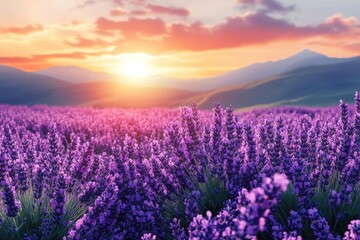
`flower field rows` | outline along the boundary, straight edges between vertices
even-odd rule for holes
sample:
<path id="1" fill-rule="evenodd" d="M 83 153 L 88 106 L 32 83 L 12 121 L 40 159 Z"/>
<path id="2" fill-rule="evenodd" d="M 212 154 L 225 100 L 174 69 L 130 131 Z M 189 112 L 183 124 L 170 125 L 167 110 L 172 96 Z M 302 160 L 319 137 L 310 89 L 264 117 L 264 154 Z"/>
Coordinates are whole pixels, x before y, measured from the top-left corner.
<path id="1" fill-rule="evenodd" d="M 341 102 L 339 107 L 310 109 L 288 107 L 240 112 L 215 104 L 212 111 L 199 111 L 195 105 L 177 110 L 157 109 L 135 110 L 74 108 L 0 106 L 0 224 L 0 239 L 66 239 L 70 240 L 121 239 L 230 239 L 360 239 L 360 95 L 356 94 L 354 107 Z"/>

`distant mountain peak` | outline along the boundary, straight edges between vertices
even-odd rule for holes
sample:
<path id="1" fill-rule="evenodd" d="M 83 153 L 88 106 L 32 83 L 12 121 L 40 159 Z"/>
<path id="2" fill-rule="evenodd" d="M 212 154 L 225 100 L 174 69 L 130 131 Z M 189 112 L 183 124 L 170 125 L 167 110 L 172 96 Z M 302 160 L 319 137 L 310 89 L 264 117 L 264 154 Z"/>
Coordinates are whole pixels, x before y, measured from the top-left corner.
<path id="1" fill-rule="evenodd" d="M 323 54 L 319 53 L 309 49 L 305 49 L 292 56 L 289 58 L 299 58 L 304 59 L 318 57 L 327 58 L 327 56 Z"/>
<path id="2" fill-rule="evenodd" d="M 109 74 L 102 72 L 96 72 L 89 69 L 76 66 L 68 65 L 70 66 L 56 66 L 50 67 L 46 69 L 38 71 L 36 73 L 47 76 L 49 76 L 69 82 L 75 83 L 79 83 L 97 81 L 113 80 L 115 77 Z"/>
<path id="3" fill-rule="evenodd" d="M 89 69 L 72 65 L 66 65 L 64 66 L 52 66 L 45 69 L 43 69 L 36 72 L 40 72 L 55 71 L 75 71 L 80 72 L 97 73 L 101 73 L 99 72 L 93 71 Z"/>
<path id="4" fill-rule="evenodd" d="M 0 65 L 0 73 L 14 73 L 23 72 L 22 70 L 9 66 L 4 65 Z"/>

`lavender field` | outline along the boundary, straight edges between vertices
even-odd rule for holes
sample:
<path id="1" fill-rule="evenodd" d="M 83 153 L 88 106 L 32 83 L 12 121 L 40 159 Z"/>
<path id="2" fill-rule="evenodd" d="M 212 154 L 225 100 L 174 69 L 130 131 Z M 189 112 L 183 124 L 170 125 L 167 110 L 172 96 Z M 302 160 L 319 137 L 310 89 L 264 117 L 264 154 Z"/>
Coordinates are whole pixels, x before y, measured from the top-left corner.
<path id="1" fill-rule="evenodd" d="M 194 106 L 173 110 L 156 109 L 134 110 L 48 107 L 44 106 L 24 107 L 0 105 L 0 174 L 1 186 L 0 239 L 75 239 L 79 240 L 104 239 L 274 239 L 360 239 L 360 96 L 356 93 L 355 106 L 341 102 L 339 107 L 311 109 L 287 107 L 239 112 L 215 104 L 213 111 L 200 111 Z"/>

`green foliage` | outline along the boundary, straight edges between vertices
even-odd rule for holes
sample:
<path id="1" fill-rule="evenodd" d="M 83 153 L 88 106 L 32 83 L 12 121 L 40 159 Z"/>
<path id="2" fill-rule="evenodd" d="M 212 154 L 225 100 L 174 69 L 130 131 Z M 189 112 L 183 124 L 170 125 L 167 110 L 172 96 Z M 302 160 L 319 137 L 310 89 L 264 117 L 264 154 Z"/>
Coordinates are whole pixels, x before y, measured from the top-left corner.
<path id="1" fill-rule="evenodd" d="M 206 182 L 201 182 L 197 181 L 195 176 L 189 175 L 193 186 L 192 187 L 177 194 L 173 193 L 168 198 L 164 200 L 164 208 L 163 215 L 167 222 L 166 226 L 162 226 L 167 234 L 172 234 L 168 226 L 171 221 L 175 218 L 181 221 L 181 226 L 186 229 L 190 224 L 186 218 L 184 200 L 190 196 L 192 190 L 196 190 L 200 192 L 200 198 L 198 202 L 197 202 L 199 210 L 197 214 L 201 214 L 205 215 L 206 211 L 211 211 L 214 216 L 224 207 L 224 203 L 228 200 L 230 196 L 226 189 L 225 181 L 218 176 L 211 173 L 208 168 L 205 168 Z"/>
<path id="2" fill-rule="evenodd" d="M 339 208 L 333 209 L 328 202 L 328 198 L 332 190 L 340 191 L 341 187 L 340 182 L 340 174 L 336 172 L 332 176 L 331 181 L 329 185 L 324 192 L 321 188 L 316 188 L 314 196 L 314 202 L 316 203 L 321 214 L 325 217 L 329 224 L 330 228 L 333 232 L 338 233 L 342 235 L 345 232 L 350 221 L 354 219 L 360 215 L 360 183 L 357 184 L 354 189 L 350 196 L 351 200 L 351 204 L 346 203 L 342 203 Z M 336 215 L 342 215 L 345 217 L 341 221 L 337 220 Z"/>
<path id="3" fill-rule="evenodd" d="M 344 232 L 345 232 L 350 221 L 357 218 L 360 214 L 360 184 L 357 184 L 351 195 L 351 204 L 346 203 L 342 203 L 339 208 L 335 209 L 328 203 L 329 196 L 332 190 L 339 192 L 341 188 L 340 179 L 340 174 L 336 171 L 331 177 L 331 181 L 324 191 L 319 187 L 315 188 L 312 200 L 314 204 L 318 209 L 320 213 L 328 222 L 331 232 L 343 236 Z M 297 197 L 293 190 L 293 187 L 290 185 L 287 191 L 282 196 L 281 201 L 273 213 L 273 214 L 277 221 L 287 228 L 288 228 L 287 218 L 290 216 L 290 210 L 298 211 L 298 202 Z M 303 239 L 314 239 L 310 225 L 311 224 L 307 219 L 303 220 L 303 226 L 302 233 Z M 335 216 L 343 215 L 345 218 L 339 221 Z"/>
<path id="4" fill-rule="evenodd" d="M 67 200 L 65 206 L 66 211 L 63 218 L 64 224 L 51 227 L 51 234 L 47 239 L 42 234 L 40 229 L 42 225 L 43 220 L 48 219 L 51 223 L 51 212 L 50 199 L 44 194 L 40 201 L 38 203 L 34 197 L 31 186 L 26 192 L 17 194 L 17 198 L 21 203 L 21 208 L 18 215 L 14 218 L 7 217 L 3 209 L 0 209 L 0 217 L 3 222 L 0 228 L 0 233 L 1 239 L 15 240 L 22 239 L 26 233 L 28 235 L 36 234 L 41 240 L 61 240 L 67 234 L 69 229 L 73 227 L 74 223 L 83 216 L 87 208 L 87 206 L 83 204 L 71 193 L 67 193 Z"/>
<path id="5" fill-rule="evenodd" d="M 298 201 L 292 185 L 289 185 L 289 186 L 286 192 L 282 194 L 280 203 L 273 214 L 274 216 L 278 221 L 278 222 L 284 226 L 287 226 L 287 219 L 290 214 L 290 210 L 295 210 L 297 207 Z"/>

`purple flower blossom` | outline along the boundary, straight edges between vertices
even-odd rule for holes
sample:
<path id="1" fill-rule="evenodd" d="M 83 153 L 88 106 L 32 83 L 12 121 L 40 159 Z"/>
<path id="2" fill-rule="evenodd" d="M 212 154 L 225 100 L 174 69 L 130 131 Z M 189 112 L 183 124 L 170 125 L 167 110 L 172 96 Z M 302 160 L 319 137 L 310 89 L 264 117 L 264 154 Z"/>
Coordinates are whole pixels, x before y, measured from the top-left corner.
<path id="1" fill-rule="evenodd" d="M 334 239 L 334 236 L 330 233 L 330 229 L 328 224 L 325 218 L 321 216 L 316 208 L 313 208 L 308 210 L 308 215 L 311 222 L 311 228 L 315 237 L 320 240 L 329 240 Z"/>
<path id="2" fill-rule="evenodd" d="M 234 204 L 235 207 L 226 208 L 213 219 L 211 212 L 207 212 L 207 218 L 205 218 L 200 215 L 193 219 L 189 228 L 190 238 L 211 239 L 216 239 L 221 236 L 227 239 L 251 239 L 255 237 L 257 233 L 265 230 L 266 220 L 269 216 L 271 208 L 275 206 L 278 202 L 279 195 L 287 189 L 289 182 L 285 175 L 276 174 L 271 178 L 265 178 L 261 187 L 255 188 L 249 192 L 245 191 L 239 194 L 238 202 Z"/>
<path id="3" fill-rule="evenodd" d="M 285 233 L 284 231 L 282 240 L 302 240 L 302 237 L 300 236 L 293 236 L 293 234 L 288 234 L 286 231 Z"/>
<path id="4" fill-rule="evenodd" d="M 23 236 L 23 240 L 38 240 L 39 239 L 37 235 L 35 233 L 31 235 L 29 235 L 25 233 L 24 238 Z"/>
<path id="5" fill-rule="evenodd" d="M 174 218 L 172 222 L 171 224 L 170 222 L 171 233 L 172 231 L 172 237 L 176 240 L 182 240 L 186 238 L 185 232 L 184 230 L 180 225 L 180 221 L 175 218 Z"/>
<path id="6" fill-rule="evenodd" d="M 341 203 L 341 194 L 338 193 L 334 190 L 332 190 L 329 195 L 329 204 L 332 208 L 336 208 L 335 209 L 339 207 Z"/>
<path id="7" fill-rule="evenodd" d="M 344 240 L 359 240 L 360 238 L 360 220 L 352 220 L 348 226 L 348 230 L 349 231 L 345 232 Z"/>
<path id="8" fill-rule="evenodd" d="M 141 238 L 141 240 L 156 240 L 156 235 L 153 235 L 149 233 L 145 233 Z"/>
<path id="9" fill-rule="evenodd" d="M 20 190 L 20 191 L 25 192 L 29 187 L 29 181 L 28 179 L 26 166 L 24 162 L 20 160 L 19 160 L 17 169 L 18 177 L 18 186 Z"/>
<path id="10" fill-rule="evenodd" d="M 285 230 L 285 228 L 276 220 L 274 216 L 270 215 L 269 218 L 269 220 L 271 224 L 272 237 L 276 240 L 284 239 L 283 238 Z M 290 223 L 289 226 L 291 227 Z"/>
<path id="11" fill-rule="evenodd" d="M 21 207 L 20 201 L 16 200 L 15 186 L 13 186 L 12 180 L 9 176 L 5 176 L 5 177 L 2 183 L 2 187 L 3 189 L 1 193 L 1 196 L 5 206 L 5 214 L 9 217 L 16 217 Z"/>
<path id="12" fill-rule="evenodd" d="M 198 202 L 200 198 L 200 192 L 198 191 L 194 191 L 190 194 L 189 198 L 185 199 L 184 203 L 185 205 L 185 214 L 187 218 L 188 221 L 191 222 L 193 218 L 197 215 L 199 210 L 198 206 Z"/>
<path id="13" fill-rule="evenodd" d="M 50 200 L 50 204 L 52 209 L 52 217 L 54 224 L 64 224 L 62 219 L 65 213 L 66 195 L 67 179 L 64 173 L 58 173 L 60 174 L 56 177 L 55 186 L 54 185 L 52 196 Z"/>
<path id="14" fill-rule="evenodd" d="M 189 229 L 190 234 L 189 238 L 192 239 L 204 239 L 202 240 L 209 239 L 218 239 L 218 238 L 220 234 L 217 230 L 216 225 L 216 221 L 211 221 L 211 216 L 213 215 L 209 211 L 206 213 L 207 217 L 207 219 L 200 215 L 197 215 L 190 224 Z"/>
<path id="15" fill-rule="evenodd" d="M 288 219 L 288 225 L 291 231 L 294 231 L 297 235 L 301 235 L 301 231 L 303 226 L 302 219 L 301 215 L 298 212 L 294 211 L 290 211 L 290 215 Z"/>
<path id="16" fill-rule="evenodd" d="M 46 217 L 45 216 L 42 220 L 41 227 L 40 225 L 40 229 L 42 236 L 42 237 L 47 238 L 49 238 L 50 237 L 54 227 L 54 225 L 52 221 Z"/>
<path id="17" fill-rule="evenodd" d="M 32 187 L 33 189 L 34 198 L 38 200 L 41 198 L 43 192 L 44 186 L 44 175 L 43 171 L 40 166 L 37 165 L 35 168 L 35 173 L 34 175 Z"/>
<path id="18" fill-rule="evenodd" d="M 85 215 L 75 223 L 74 229 L 70 231 L 69 235 L 69 239 L 74 239 L 78 240 L 86 238 L 87 239 L 97 239 L 106 238 L 111 236 L 114 224 L 114 218 L 110 217 L 114 215 L 116 216 L 119 212 L 118 212 L 122 206 L 117 200 L 118 188 L 114 183 L 111 183 L 102 194 L 98 197 Z"/>

